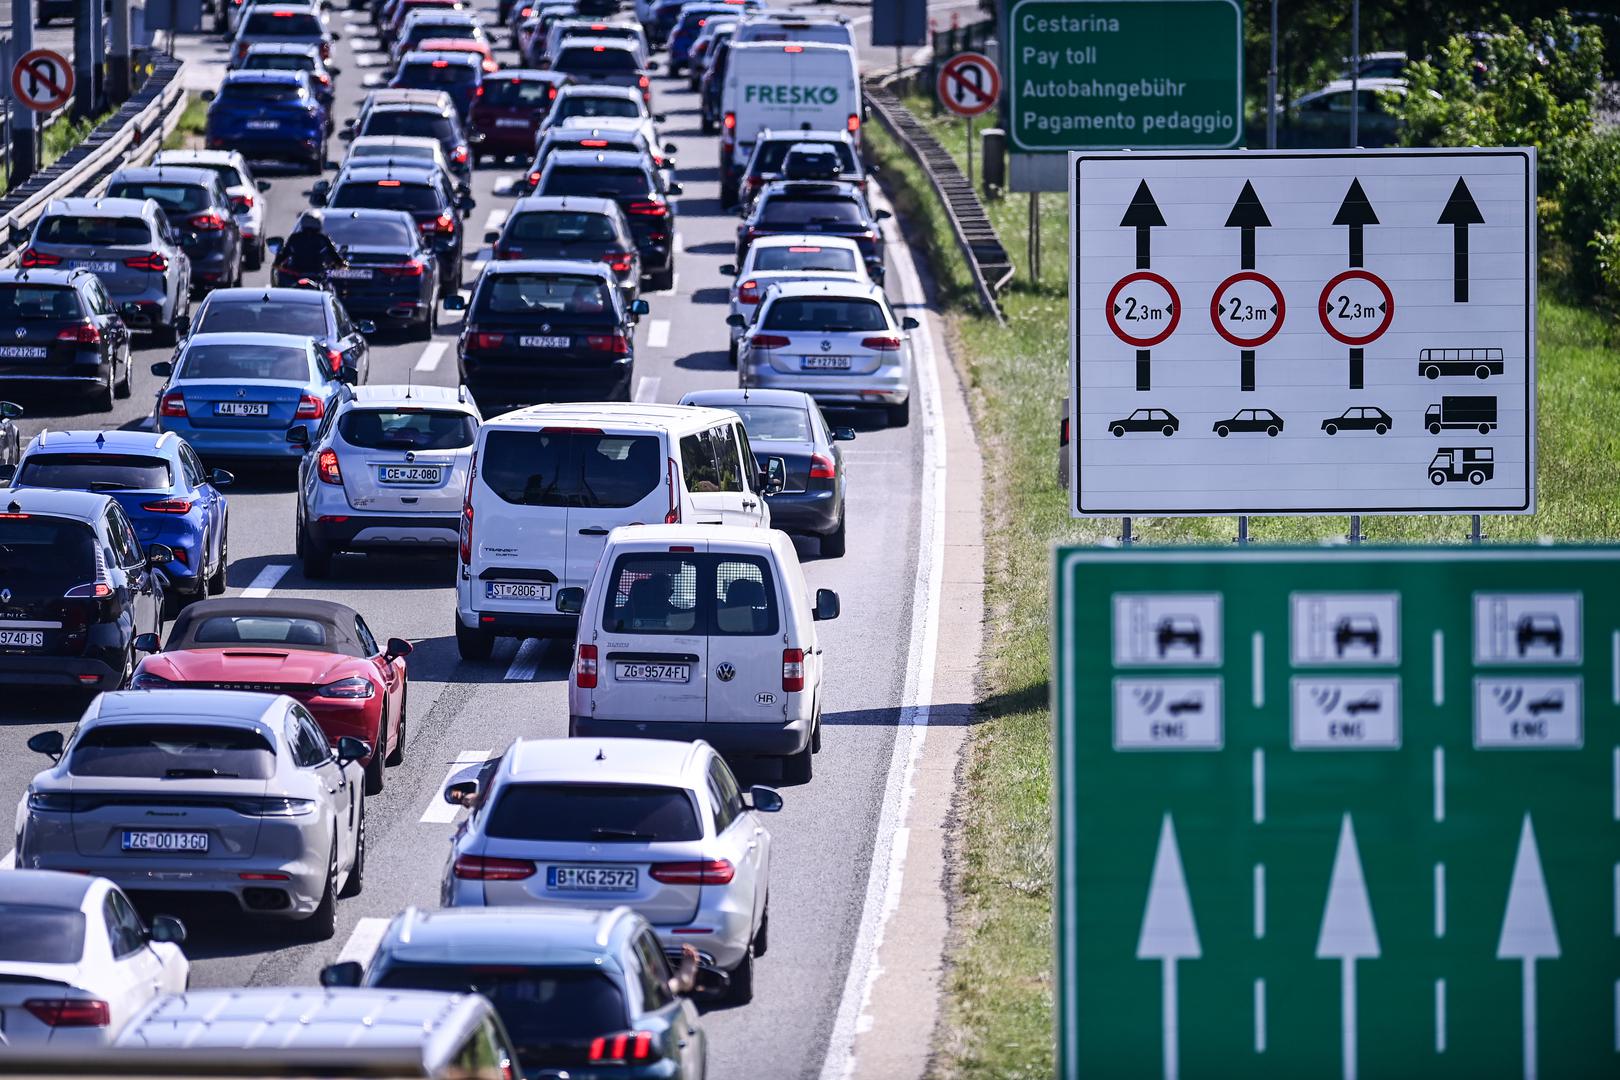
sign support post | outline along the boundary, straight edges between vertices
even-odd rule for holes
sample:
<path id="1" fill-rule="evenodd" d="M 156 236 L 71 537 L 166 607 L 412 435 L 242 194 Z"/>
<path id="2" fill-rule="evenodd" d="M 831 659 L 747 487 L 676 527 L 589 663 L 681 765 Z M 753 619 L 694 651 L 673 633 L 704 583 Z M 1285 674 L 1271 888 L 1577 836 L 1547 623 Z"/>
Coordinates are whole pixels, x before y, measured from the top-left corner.
<path id="1" fill-rule="evenodd" d="M 964 118 L 966 137 L 966 175 L 970 188 L 974 186 L 973 149 L 973 118 L 994 108 L 1001 94 L 1000 74 L 993 60 L 981 53 L 963 52 L 953 56 L 941 66 L 936 82 L 936 97 L 948 110 Z"/>
<path id="2" fill-rule="evenodd" d="M 12 130 L 12 188 L 28 179 L 36 171 L 38 160 L 38 119 L 34 109 L 25 107 L 16 110 Z M 10 58 L 14 60 L 32 52 L 35 21 L 35 0 L 12 0 L 13 27 L 12 32 L 13 49 Z"/>

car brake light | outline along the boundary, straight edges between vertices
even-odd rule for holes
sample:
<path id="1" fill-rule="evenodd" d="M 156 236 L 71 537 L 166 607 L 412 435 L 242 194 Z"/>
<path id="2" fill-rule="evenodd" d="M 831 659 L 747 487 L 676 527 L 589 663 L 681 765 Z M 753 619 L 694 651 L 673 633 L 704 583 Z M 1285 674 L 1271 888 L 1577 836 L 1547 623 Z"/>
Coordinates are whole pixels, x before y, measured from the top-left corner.
<path id="1" fill-rule="evenodd" d="M 455 222 L 453 217 L 447 213 L 442 213 L 434 219 L 432 224 L 434 229 L 441 233 L 449 233 L 453 232 Z"/>
<path id="2" fill-rule="evenodd" d="M 308 394 L 303 394 L 300 398 L 295 415 L 295 419 L 321 419 L 325 414 L 325 401 Z"/>
<path id="3" fill-rule="evenodd" d="M 787 53 L 802 53 L 804 48 L 800 45 L 791 44 L 783 46 L 783 51 Z"/>
<path id="4" fill-rule="evenodd" d="M 633 215 L 662 217 L 667 215 L 669 211 L 666 203 L 659 201 L 644 201 L 632 201 L 627 208 L 628 212 Z"/>
<path id="5" fill-rule="evenodd" d="M 56 336 L 56 340 L 81 344 L 99 344 L 101 340 L 100 330 L 92 323 L 86 322 L 63 328 Z"/>
<path id="6" fill-rule="evenodd" d="M 538 186 L 541 174 L 537 171 L 534 171 L 529 174 L 529 185 L 531 190 Z"/>
<path id="7" fill-rule="evenodd" d="M 576 685 L 582 689 L 594 689 L 598 686 L 599 665 L 597 645 L 580 643 L 578 647 L 578 653 L 576 667 Z"/>
<path id="8" fill-rule="evenodd" d="M 210 213 L 203 213 L 190 219 L 190 224 L 200 231 L 222 231 L 226 226 L 226 219 L 216 214 Z"/>
<path id="9" fill-rule="evenodd" d="M 468 346 L 476 350 L 493 349 L 501 347 L 506 336 L 504 333 L 498 333 L 475 331 L 468 334 Z"/>
<path id="10" fill-rule="evenodd" d="M 836 465 L 830 457 L 819 454 L 812 454 L 810 460 L 810 467 L 809 476 L 813 479 L 832 479 L 836 477 Z"/>
<path id="11" fill-rule="evenodd" d="M 783 649 L 782 660 L 782 689 L 786 692 L 798 692 L 804 690 L 804 651 L 800 649 Z"/>
<path id="12" fill-rule="evenodd" d="M 448 68 L 450 65 L 448 60 L 444 60 L 435 60 L 431 62 L 431 66 L 435 68 Z"/>
<path id="13" fill-rule="evenodd" d="M 762 349 L 786 348 L 790 344 L 790 340 L 787 336 L 764 334 L 757 334 L 751 341 L 751 347 Z"/>
<path id="14" fill-rule="evenodd" d="M 341 485 L 343 481 L 340 467 L 336 452 L 329 448 L 321 451 L 317 459 L 317 475 L 322 482 L 334 485 Z"/>
<path id="15" fill-rule="evenodd" d="M 402 186 L 402 181 L 391 179 L 383 179 L 376 182 L 379 187 L 398 187 Z"/>
<path id="16" fill-rule="evenodd" d="M 29 247 L 23 253 L 20 260 L 20 265 L 24 268 L 42 267 L 59 265 L 62 261 L 61 257 Z"/>
<path id="17" fill-rule="evenodd" d="M 684 862 L 654 863 L 649 868 L 649 876 L 662 884 L 675 885 L 725 885 L 733 880 L 735 869 L 730 861 L 723 859 L 710 859 Z"/>
<path id="18" fill-rule="evenodd" d="M 468 159 L 468 151 L 466 147 L 458 145 L 451 153 L 451 158 L 454 163 L 459 164 L 465 164 Z"/>
<path id="19" fill-rule="evenodd" d="M 789 246 L 789 253 L 820 253 L 823 249 L 819 246 Z"/>
<path id="20" fill-rule="evenodd" d="M 863 348 L 879 351 L 898 351 L 901 347 L 901 341 L 899 337 L 891 336 L 875 336 L 862 339 Z"/>
<path id="21" fill-rule="evenodd" d="M 321 73 L 316 76 L 319 82 L 320 82 L 324 85 L 330 85 L 331 81 L 331 76 L 325 73 Z"/>
<path id="22" fill-rule="evenodd" d="M 758 304 L 761 299 L 758 290 L 758 283 L 756 279 L 748 279 L 740 284 L 738 291 L 738 302 L 746 304 Z"/>
<path id="23" fill-rule="evenodd" d="M 163 417 L 184 417 L 188 415 L 186 403 L 182 391 L 175 390 L 164 394 L 160 402 L 159 415 Z"/>
<path id="24" fill-rule="evenodd" d="M 383 266 L 378 269 L 383 275 L 391 277 L 421 277 L 425 272 L 426 268 L 424 263 L 418 260 L 413 260 L 404 264 Z"/>
<path id="25" fill-rule="evenodd" d="M 126 266 L 133 269 L 161 272 L 167 271 L 168 261 L 165 255 L 160 252 L 153 252 L 145 255 L 128 257 L 124 261 Z"/>
<path id="26" fill-rule="evenodd" d="M 463 509 L 458 538 L 460 560 L 464 565 L 470 564 L 472 548 L 472 533 L 474 517 L 474 511 L 469 502 L 465 502 Z"/>
<path id="27" fill-rule="evenodd" d="M 640 88 L 647 89 L 650 85 L 649 76 L 643 75 L 639 77 L 638 84 Z"/>
<path id="28" fill-rule="evenodd" d="M 453 874 L 457 879 L 495 881 L 522 880 L 532 876 L 536 871 L 536 865 L 529 860 L 470 855 L 462 855 L 457 858 L 453 868 Z"/>
<path id="29" fill-rule="evenodd" d="M 676 461 L 671 457 L 667 463 L 666 484 L 668 500 L 668 508 L 665 519 L 665 524 L 675 524 L 681 522 L 681 506 L 676 493 Z"/>
<path id="30" fill-rule="evenodd" d="M 189 512 L 193 504 L 191 500 L 183 498 L 169 498 L 156 500 L 141 504 L 141 509 L 148 512 L 171 514 L 185 514 Z M 175 548 L 175 552 L 178 556 L 183 549 Z"/>
<path id="31" fill-rule="evenodd" d="M 734 130 L 736 126 L 736 116 L 734 112 L 726 112 L 723 117 L 723 127 L 729 130 Z"/>
<path id="32" fill-rule="evenodd" d="M 848 115 L 847 120 L 847 130 L 852 133 L 859 129 L 861 121 L 859 115 L 853 113 Z"/>
<path id="33" fill-rule="evenodd" d="M 335 699 L 371 699 L 375 694 L 375 688 L 369 680 L 356 676 L 342 679 L 322 686 L 316 691 L 316 696 Z"/>
<path id="34" fill-rule="evenodd" d="M 244 211 L 250 209 L 254 206 L 255 202 L 254 196 L 250 195 L 238 195 L 230 197 L 230 204 L 233 211 Z"/>
<path id="35" fill-rule="evenodd" d="M 50 1028 L 69 1027 L 104 1027 L 110 1024 L 110 1010 L 107 1002 L 99 999 L 52 999 L 36 998 L 23 1001 L 23 1007 L 39 1021 Z"/>
<path id="36" fill-rule="evenodd" d="M 633 256 L 629 253 L 621 252 L 606 252 L 601 257 L 601 261 L 605 262 L 616 274 L 623 274 L 628 272 L 631 268 Z"/>
<path id="37" fill-rule="evenodd" d="M 589 1062 L 593 1065 L 609 1066 L 657 1060 L 660 1056 L 652 1041 L 654 1036 L 648 1031 L 631 1031 L 596 1037 L 591 1041 L 589 1049 Z"/>
<path id="38" fill-rule="evenodd" d="M 622 335 L 615 334 L 611 335 L 587 335 L 585 339 L 587 350 L 608 352 L 621 355 L 629 351 L 627 339 Z"/>
<path id="39" fill-rule="evenodd" d="M 113 591 L 110 585 L 104 582 L 94 582 L 80 585 L 69 589 L 63 596 L 70 598 L 86 598 L 103 599 L 113 596 Z"/>

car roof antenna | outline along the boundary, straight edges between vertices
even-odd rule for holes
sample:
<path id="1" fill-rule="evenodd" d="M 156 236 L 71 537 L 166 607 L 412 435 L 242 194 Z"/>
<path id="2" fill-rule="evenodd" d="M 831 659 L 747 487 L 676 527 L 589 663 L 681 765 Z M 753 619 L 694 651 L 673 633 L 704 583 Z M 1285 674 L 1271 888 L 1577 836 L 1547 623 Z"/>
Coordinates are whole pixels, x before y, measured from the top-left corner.
<path id="1" fill-rule="evenodd" d="M 596 761 L 605 761 L 605 754 L 603 749 L 599 747 L 598 752 L 595 758 Z"/>
<path id="2" fill-rule="evenodd" d="M 407 391 L 405 397 L 408 401 L 412 396 L 413 375 L 413 371 L 407 371 Z"/>

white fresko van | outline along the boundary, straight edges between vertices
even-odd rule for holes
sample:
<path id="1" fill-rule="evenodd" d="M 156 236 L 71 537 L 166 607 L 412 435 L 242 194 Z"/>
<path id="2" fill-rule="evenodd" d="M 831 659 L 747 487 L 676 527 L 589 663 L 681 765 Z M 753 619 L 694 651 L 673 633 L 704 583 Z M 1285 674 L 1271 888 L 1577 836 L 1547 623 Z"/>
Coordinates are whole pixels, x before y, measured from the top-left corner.
<path id="1" fill-rule="evenodd" d="M 703 739 L 725 754 L 783 757 L 784 780 L 797 784 L 811 780 L 813 754 L 819 750 L 824 662 L 815 622 L 839 616 L 839 597 L 829 589 L 818 589 L 812 598 L 791 538 L 778 530 L 684 525 L 629 526 L 613 530 L 587 590 L 566 589 L 558 605 L 581 613 L 569 690 L 570 735 Z"/>
<path id="2" fill-rule="evenodd" d="M 769 128 L 779 132 L 795 130 L 858 130 L 862 117 L 862 95 L 855 51 L 846 45 L 807 41 L 803 42 L 758 42 L 734 45 L 730 50 L 721 102 L 722 121 L 719 157 L 722 205 L 729 207 L 737 202 L 739 182 L 760 131 Z"/>
<path id="3" fill-rule="evenodd" d="M 504 414 L 480 428 L 460 524 L 456 635 L 462 659 L 488 659 L 496 636 L 572 636 L 578 615 L 558 609 L 556 590 L 588 583 L 611 529 L 626 524 L 677 523 L 769 528 L 771 518 L 763 495 L 787 475 L 783 459 L 756 460 L 739 417 L 729 410 L 643 403 L 541 404 Z"/>

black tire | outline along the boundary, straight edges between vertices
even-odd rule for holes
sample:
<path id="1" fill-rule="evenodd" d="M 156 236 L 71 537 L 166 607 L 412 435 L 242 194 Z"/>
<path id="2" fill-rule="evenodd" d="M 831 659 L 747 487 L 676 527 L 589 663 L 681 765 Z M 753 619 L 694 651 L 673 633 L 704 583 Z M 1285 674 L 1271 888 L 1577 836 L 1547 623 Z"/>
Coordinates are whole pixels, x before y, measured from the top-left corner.
<path id="1" fill-rule="evenodd" d="M 768 895 L 762 912 L 761 921 L 753 941 L 753 956 L 758 957 L 766 955 L 768 947 L 769 919 L 770 918 Z"/>
<path id="2" fill-rule="evenodd" d="M 244 255 L 244 267 L 250 271 L 257 271 L 263 266 L 264 248 L 262 241 L 257 241 L 248 248 Z"/>
<path id="3" fill-rule="evenodd" d="M 844 514 L 841 512 L 836 528 L 831 532 L 821 536 L 819 542 L 819 554 L 824 557 L 842 557 L 846 551 L 846 520 Z"/>
<path id="4" fill-rule="evenodd" d="M 151 339 L 153 344 L 159 347 L 170 348 L 177 344 L 178 338 L 173 322 L 154 328 Z M 179 311 L 176 315 L 178 318 Z"/>
<path id="5" fill-rule="evenodd" d="M 1326 434 L 1330 436 L 1337 434 L 1338 429 L 1337 425 L 1329 424 L 1324 429 Z"/>
<path id="6" fill-rule="evenodd" d="M 401 694 L 399 719 L 395 741 L 385 761 L 386 766 L 397 766 L 403 763 L 407 738 L 408 687 Z"/>
<path id="7" fill-rule="evenodd" d="M 909 425 L 910 411 L 910 398 L 905 402 L 900 404 L 887 406 L 886 411 L 887 421 L 890 427 L 905 427 Z"/>
<path id="8" fill-rule="evenodd" d="M 700 120 L 700 129 L 703 134 L 714 134 L 716 126 L 712 119 L 705 113 Z"/>
<path id="9" fill-rule="evenodd" d="M 736 182 L 727 182 L 722 179 L 719 195 L 721 206 L 727 209 L 735 207 L 738 202 L 739 190 Z"/>
<path id="10" fill-rule="evenodd" d="M 1270 437 L 1277 437 L 1281 431 L 1277 426 L 1273 425 L 1266 428 L 1266 434 Z"/>
<path id="11" fill-rule="evenodd" d="M 666 291 L 672 289 L 674 284 L 674 272 L 673 259 L 670 264 L 661 270 L 657 270 L 649 275 L 649 291 Z"/>
<path id="12" fill-rule="evenodd" d="M 1226 438 L 1230 434 L 1230 430 L 1227 426 L 1223 425 L 1216 428 L 1216 434 L 1222 438 Z"/>
<path id="13" fill-rule="evenodd" d="M 1388 426 L 1382 423 L 1378 423 L 1374 429 L 1376 434 L 1380 436 L 1386 434 L 1388 430 Z"/>
<path id="14" fill-rule="evenodd" d="M 384 789 L 386 783 L 384 765 L 387 752 L 387 732 L 386 719 L 387 701 L 383 702 L 384 721 L 380 722 L 371 757 L 365 767 L 364 776 L 364 794 L 368 797 L 380 794 Z"/>
<path id="15" fill-rule="evenodd" d="M 302 921 L 302 926 L 309 938 L 318 941 L 330 940 L 335 934 L 336 924 L 337 871 L 336 864 L 336 843 L 334 839 L 326 883 L 322 898 L 316 909 Z"/>
<path id="16" fill-rule="evenodd" d="M 111 412 L 115 406 L 115 378 L 116 360 L 109 364 L 109 370 L 105 384 L 99 387 L 95 393 L 93 398 L 96 410 L 102 412 Z"/>
<path id="17" fill-rule="evenodd" d="M 124 371 L 122 379 L 115 382 L 114 389 L 114 396 L 123 400 L 131 396 L 132 388 L 132 358 L 126 355 L 124 366 Z"/>
<path id="18" fill-rule="evenodd" d="M 220 555 L 214 571 L 208 575 L 205 585 L 206 595 L 215 596 L 223 594 L 227 588 L 228 556 L 228 539 L 222 538 L 220 542 Z"/>
<path id="19" fill-rule="evenodd" d="M 358 896 L 362 891 L 367 850 L 366 839 L 366 820 L 365 803 L 362 799 L 358 812 L 359 816 L 357 826 L 357 847 L 354 864 L 345 881 L 339 896 L 346 899 Z"/>
<path id="20" fill-rule="evenodd" d="M 1430 380 L 1437 380 L 1440 373 L 1438 368 L 1434 366 L 1428 366 L 1423 371 L 1424 376 Z"/>
<path id="21" fill-rule="evenodd" d="M 435 320 L 432 312 L 437 309 L 437 303 L 430 310 L 430 314 L 418 324 L 412 325 L 410 336 L 413 341 L 430 341 L 434 335 L 435 329 L 434 324 Z"/>
<path id="22" fill-rule="evenodd" d="M 1476 377 L 1481 380 L 1487 380 L 1491 373 L 1488 367 L 1482 366 L 1476 369 Z"/>
<path id="23" fill-rule="evenodd" d="M 738 339 L 732 339 L 729 346 L 729 360 L 730 366 L 734 368 L 738 367 L 739 362 L 738 347 Z"/>
<path id="24" fill-rule="evenodd" d="M 1476 470 L 1469 473 L 1468 479 L 1471 485 L 1477 486 L 1483 483 L 1486 478 L 1483 471 Z"/>
<path id="25" fill-rule="evenodd" d="M 1438 435 L 1441 430 L 1441 426 L 1437 423 L 1433 423 L 1427 426 L 1431 435 Z"/>
<path id="26" fill-rule="evenodd" d="M 1117 438 L 1121 438 L 1126 433 L 1122 425 L 1114 425 L 1111 429 L 1111 433 Z"/>
<path id="27" fill-rule="evenodd" d="M 811 742 L 807 742 L 805 746 L 800 752 L 782 759 L 783 776 L 786 783 L 798 785 L 808 784 L 812 780 L 814 771 L 813 758 L 814 748 Z"/>
<path id="28" fill-rule="evenodd" d="M 299 551 L 301 555 L 302 571 L 305 577 L 311 579 L 324 579 L 330 576 L 331 570 L 332 553 L 330 549 L 306 535 L 300 535 Z"/>
<path id="29" fill-rule="evenodd" d="M 1445 484 L 1447 480 L 1446 475 L 1442 472 L 1438 471 L 1430 472 L 1430 480 L 1433 485 L 1438 486 Z"/>
<path id="30" fill-rule="evenodd" d="M 456 621 L 456 641 L 460 658 L 467 661 L 481 661 L 488 660 L 492 652 L 494 643 L 494 634 L 481 628 L 469 628 L 462 625 L 458 617 Z"/>
<path id="31" fill-rule="evenodd" d="M 751 1002 L 754 996 L 754 956 L 751 946 L 743 959 L 729 974 L 730 980 L 726 999 L 729 1005 L 745 1005 Z"/>

